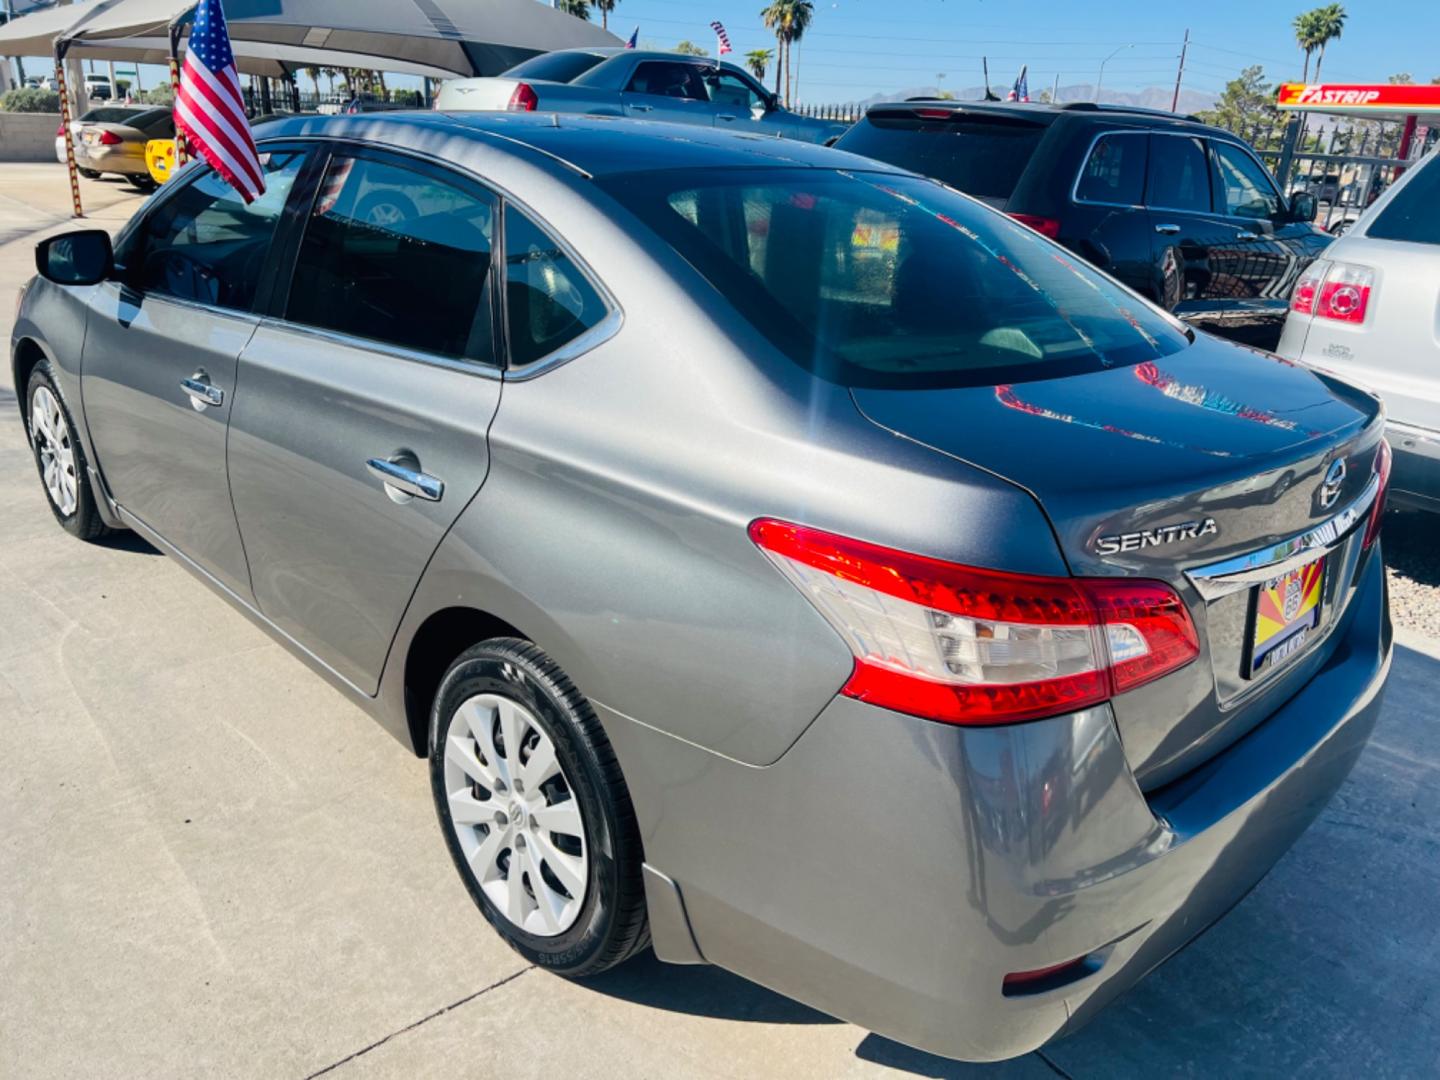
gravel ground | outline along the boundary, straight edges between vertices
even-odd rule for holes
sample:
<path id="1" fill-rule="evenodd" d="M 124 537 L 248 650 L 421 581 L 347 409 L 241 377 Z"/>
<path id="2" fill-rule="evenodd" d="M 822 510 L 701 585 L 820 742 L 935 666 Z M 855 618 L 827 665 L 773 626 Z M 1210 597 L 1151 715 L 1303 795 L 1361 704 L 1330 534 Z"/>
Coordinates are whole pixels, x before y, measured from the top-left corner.
<path id="1" fill-rule="evenodd" d="M 1440 641 L 1440 515 L 1417 512 L 1393 511 L 1387 515 L 1383 528 L 1383 543 L 1390 584 L 1392 617 L 1396 626 Z"/>

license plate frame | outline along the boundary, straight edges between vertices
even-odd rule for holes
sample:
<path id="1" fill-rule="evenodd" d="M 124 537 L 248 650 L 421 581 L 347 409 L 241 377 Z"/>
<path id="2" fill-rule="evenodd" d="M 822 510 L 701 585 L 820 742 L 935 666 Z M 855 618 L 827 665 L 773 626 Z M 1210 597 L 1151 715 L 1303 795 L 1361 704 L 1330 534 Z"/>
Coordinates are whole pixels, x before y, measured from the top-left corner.
<path id="1" fill-rule="evenodd" d="M 1327 558 L 1323 556 L 1299 568 L 1268 580 L 1252 589 L 1250 594 L 1242 675 L 1251 680 L 1262 678 L 1284 667 L 1297 656 L 1306 652 L 1323 625 L 1325 584 L 1327 575 Z M 1286 617 L 1287 602 L 1295 608 L 1293 615 Z"/>

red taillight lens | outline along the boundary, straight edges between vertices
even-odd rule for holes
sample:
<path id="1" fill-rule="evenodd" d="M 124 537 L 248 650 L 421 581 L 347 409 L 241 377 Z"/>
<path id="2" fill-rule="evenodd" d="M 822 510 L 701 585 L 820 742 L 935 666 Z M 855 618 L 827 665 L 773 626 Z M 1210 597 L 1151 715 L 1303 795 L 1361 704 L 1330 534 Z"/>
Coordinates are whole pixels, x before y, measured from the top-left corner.
<path id="1" fill-rule="evenodd" d="M 1381 530 L 1391 472 L 1393 453 L 1388 441 L 1382 438 L 1378 446 L 1374 466 L 1374 470 L 1379 482 L 1375 501 L 1372 507 L 1363 542 L 1363 549 L 1370 549 L 1377 539 Z"/>
<path id="2" fill-rule="evenodd" d="M 912 113 L 917 117 L 924 119 L 935 119 L 944 120 L 952 118 L 956 115 L 953 111 L 941 108 L 915 108 Z"/>
<path id="3" fill-rule="evenodd" d="M 56 136 L 58 138 L 65 136 L 66 132 L 66 125 L 62 122 L 57 129 Z"/>
<path id="4" fill-rule="evenodd" d="M 100 133 L 98 141 L 103 145 L 111 146 L 121 144 L 123 140 L 119 136 L 112 132 L 107 130 Z"/>
<path id="5" fill-rule="evenodd" d="M 1318 260 L 1308 267 L 1297 282 L 1291 301 L 1291 309 L 1298 313 L 1354 325 L 1364 323 L 1375 279 L 1374 271 L 1367 267 L 1344 263 Z"/>
<path id="6" fill-rule="evenodd" d="M 1055 239 L 1059 236 L 1061 225 L 1058 220 L 1042 216 L 1020 213 L 1010 213 L 1008 216 L 1020 223 L 1026 225 L 1051 239 Z"/>
<path id="7" fill-rule="evenodd" d="M 944 562 L 769 519 L 760 519 L 750 525 L 751 538 L 841 634 L 857 660 L 843 694 L 887 708 L 952 724 L 989 725 L 1052 716 L 1096 704 L 1183 666 L 1199 654 L 1198 638 L 1182 600 L 1163 582 L 1020 575 Z"/>
<path id="8" fill-rule="evenodd" d="M 538 97 L 532 87 L 522 82 L 516 85 L 507 105 L 507 111 L 535 111 L 538 106 Z"/>
<path id="9" fill-rule="evenodd" d="M 1328 261 L 1316 260 L 1309 265 L 1300 276 L 1295 287 L 1291 302 L 1291 310 L 1306 315 L 1313 315 L 1316 296 L 1324 280 L 1326 273 L 1331 265 Z"/>

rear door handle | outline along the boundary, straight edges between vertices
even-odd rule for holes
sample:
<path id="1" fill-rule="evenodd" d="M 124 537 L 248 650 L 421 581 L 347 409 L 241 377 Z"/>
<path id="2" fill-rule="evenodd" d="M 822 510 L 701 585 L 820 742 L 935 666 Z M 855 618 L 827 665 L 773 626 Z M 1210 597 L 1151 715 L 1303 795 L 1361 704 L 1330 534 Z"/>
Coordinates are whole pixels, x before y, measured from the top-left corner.
<path id="1" fill-rule="evenodd" d="M 1243 231 L 1237 234 L 1237 239 L 1241 241 L 1250 241 L 1260 239 L 1259 234 L 1248 231 Z"/>
<path id="2" fill-rule="evenodd" d="M 645 104 L 630 104 L 629 108 L 637 112 L 648 112 L 653 110 L 653 106 Z"/>
<path id="3" fill-rule="evenodd" d="M 386 488 L 411 497 L 438 503 L 443 496 L 444 484 L 440 479 L 410 467 L 406 463 L 379 458 L 370 458 L 366 463 L 368 471 L 383 482 Z"/>
<path id="4" fill-rule="evenodd" d="M 718 114 L 716 118 L 717 121 L 732 122 L 737 119 L 736 115 L 730 114 Z"/>
<path id="5" fill-rule="evenodd" d="M 196 375 L 182 380 L 180 384 L 182 388 L 198 409 L 221 406 L 224 401 L 224 391 L 208 382 L 203 372 L 197 372 Z"/>
<path id="6" fill-rule="evenodd" d="M 1165 235 L 1177 235 L 1181 230 L 1180 226 L 1175 224 L 1157 224 L 1154 229 L 1158 234 Z"/>

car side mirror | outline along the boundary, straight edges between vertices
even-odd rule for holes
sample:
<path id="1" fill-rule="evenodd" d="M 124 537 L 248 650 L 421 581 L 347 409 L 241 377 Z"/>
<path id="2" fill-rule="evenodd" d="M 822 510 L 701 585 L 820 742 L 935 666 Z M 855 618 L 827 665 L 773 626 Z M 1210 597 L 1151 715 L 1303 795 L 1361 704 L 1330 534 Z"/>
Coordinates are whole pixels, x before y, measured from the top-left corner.
<path id="1" fill-rule="evenodd" d="M 97 229 L 66 232 L 39 242 L 36 247 L 36 265 L 38 273 L 47 280 L 57 284 L 82 286 L 97 284 L 110 276 L 114 269 L 114 255 L 110 236 L 106 231 Z"/>
<path id="2" fill-rule="evenodd" d="M 1316 218 L 1318 211 L 1318 201 L 1316 196 L 1309 192 L 1298 192 L 1292 195 L 1290 202 L 1290 215 L 1293 220 L 1301 222 L 1311 222 Z"/>

